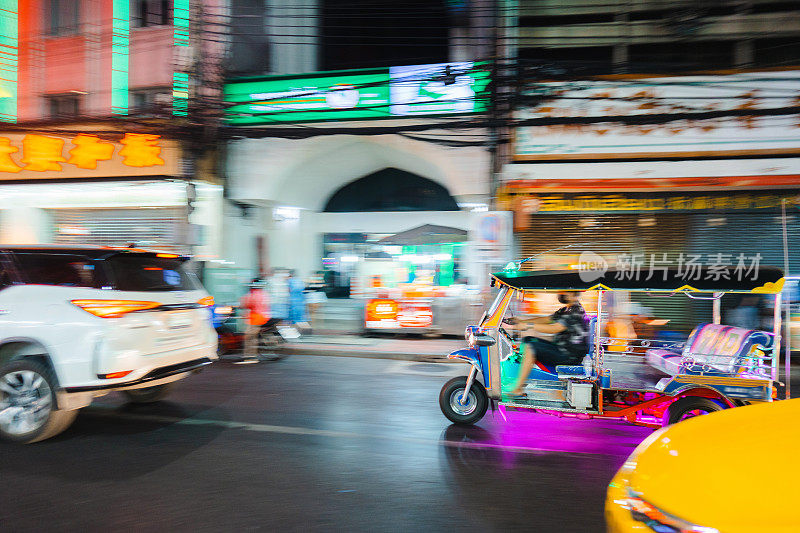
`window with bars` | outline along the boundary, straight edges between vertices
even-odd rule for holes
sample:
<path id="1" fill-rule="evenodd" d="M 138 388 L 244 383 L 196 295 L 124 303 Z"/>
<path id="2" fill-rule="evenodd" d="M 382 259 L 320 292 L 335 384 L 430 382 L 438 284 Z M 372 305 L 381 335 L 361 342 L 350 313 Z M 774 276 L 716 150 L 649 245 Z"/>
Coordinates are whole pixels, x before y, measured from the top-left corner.
<path id="1" fill-rule="evenodd" d="M 171 101 L 171 88 L 159 87 L 161 88 L 155 88 L 139 89 L 132 91 L 130 101 L 132 110 L 138 112 L 152 112 L 156 111 L 161 107 L 168 105 Z"/>
<path id="2" fill-rule="evenodd" d="M 172 0 L 132 0 L 131 5 L 131 20 L 133 28 L 139 28 L 172 24 Z"/>
<path id="3" fill-rule="evenodd" d="M 45 12 L 45 25 L 48 35 L 53 36 L 71 35 L 79 32 L 79 0 L 48 0 Z"/>
<path id="4" fill-rule="evenodd" d="M 69 94 L 67 95 L 56 95 L 47 97 L 48 112 L 49 118 L 67 118 L 80 116 L 81 108 L 81 100 L 80 95 L 74 94 Z"/>

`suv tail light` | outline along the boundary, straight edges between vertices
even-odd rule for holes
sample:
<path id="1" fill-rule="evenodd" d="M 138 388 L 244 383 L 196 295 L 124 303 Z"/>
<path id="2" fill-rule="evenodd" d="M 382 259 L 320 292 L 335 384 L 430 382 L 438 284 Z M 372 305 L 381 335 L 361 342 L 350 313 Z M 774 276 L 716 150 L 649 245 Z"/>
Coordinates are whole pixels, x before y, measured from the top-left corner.
<path id="1" fill-rule="evenodd" d="M 127 370 L 129 371 L 124 371 L 111 373 L 107 374 L 98 374 L 98 379 L 118 379 L 126 376 L 133 372 L 133 370 Z"/>
<path id="2" fill-rule="evenodd" d="M 103 318 L 117 318 L 131 312 L 140 311 L 158 307 L 162 304 L 158 302 L 146 301 L 112 300 L 88 299 L 81 299 L 77 300 L 71 300 L 71 303 L 96 316 Z"/>

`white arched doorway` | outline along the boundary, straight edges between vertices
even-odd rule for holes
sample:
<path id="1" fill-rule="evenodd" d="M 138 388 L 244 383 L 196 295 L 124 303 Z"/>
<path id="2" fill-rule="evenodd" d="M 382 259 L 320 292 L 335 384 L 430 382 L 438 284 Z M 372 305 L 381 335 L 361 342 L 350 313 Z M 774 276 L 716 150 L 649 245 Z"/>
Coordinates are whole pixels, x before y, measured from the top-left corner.
<path id="1" fill-rule="evenodd" d="M 468 229 L 470 213 L 458 209 L 457 202 L 486 202 L 488 190 L 488 157 L 480 147 L 450 148 L 393 135 L 366 137 L 335 135 L 299 140 L 275 139 L 252 139 L 234 142 L 229 148 L 229 197 L 237 201 L 263 206 L 264 216 L 253 225 L 261 225 L 269 249 L 267 262 L 270 266 L 296 268 L 304 276 L 322 268 L 323 242 L 325 234 L 389 234 L 404 231 L 425 223 Z M 392 211 L 391 204 L 372 211 L 325 213 L 326 206 L 336 194 L 359 180 L 386 172 L 395 172 L 429 184 L 428 190 L 437 190 L 451 201 L 450 208 L 421 211 Z M 416 208 L 426 209 L 422 201 Z"/>

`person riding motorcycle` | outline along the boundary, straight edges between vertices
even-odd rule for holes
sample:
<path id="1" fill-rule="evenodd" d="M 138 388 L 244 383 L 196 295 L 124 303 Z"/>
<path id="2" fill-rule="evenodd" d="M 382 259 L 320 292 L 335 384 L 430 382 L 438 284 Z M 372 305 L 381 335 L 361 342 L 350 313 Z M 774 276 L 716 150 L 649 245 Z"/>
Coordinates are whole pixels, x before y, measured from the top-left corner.
<path id="1" fill-rule="evenodd" d="M 248 293 L 242 297 L 241 303 L 241 307 L 247 311 L 246 320 L 247 324 L 244 336 L 244 352 L 243 356 L 245 361 L 258 362 L 257 354 L 260 330 L 270 319 L 269 295 L 259 278 L 254 278 L 250 284 Z"/>

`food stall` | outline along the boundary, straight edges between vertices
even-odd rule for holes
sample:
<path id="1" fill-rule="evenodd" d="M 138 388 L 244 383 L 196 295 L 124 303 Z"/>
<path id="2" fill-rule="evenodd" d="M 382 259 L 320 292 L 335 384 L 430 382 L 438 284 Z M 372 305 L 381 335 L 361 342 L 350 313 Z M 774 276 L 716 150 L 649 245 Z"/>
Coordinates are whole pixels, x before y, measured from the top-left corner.
<path id="1" fill-rule="evenodd" d="M 439 334 L 462 335 L 466 324 L 477 319 L 482 311 L 484 303 L 482 294 L 478 287 L 469 285 L 462 269 L 468 238 L 468 231 L 456 228 L 427 224 L 380 239 L 356 266 L 352 281 L 353 286 L 358 288 L 350 292 L 364 299 L 364 331 L 369 332 Z"/>

